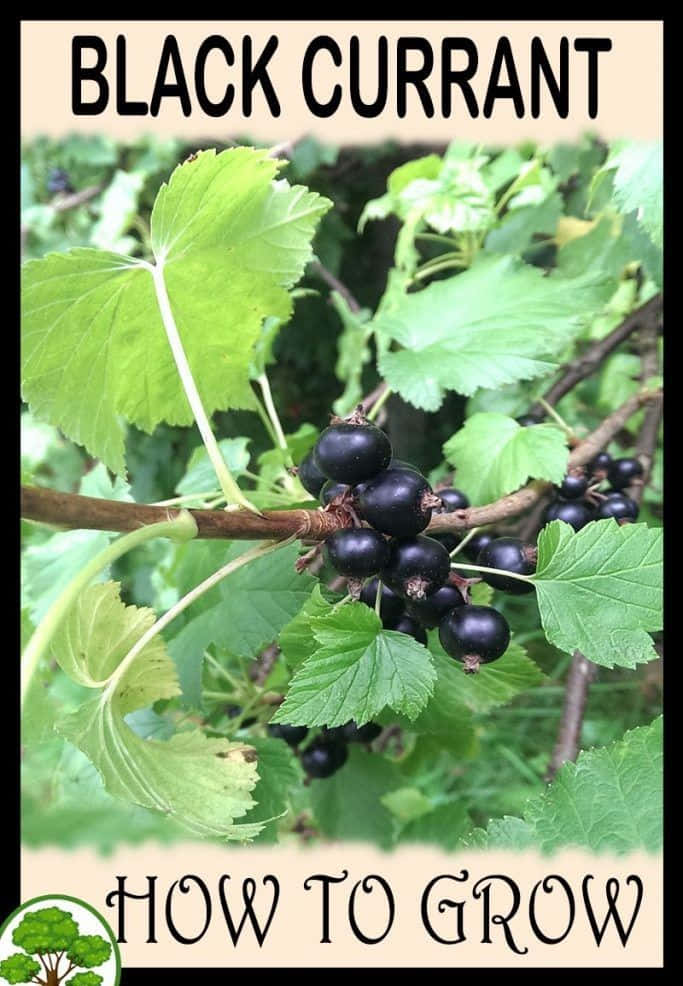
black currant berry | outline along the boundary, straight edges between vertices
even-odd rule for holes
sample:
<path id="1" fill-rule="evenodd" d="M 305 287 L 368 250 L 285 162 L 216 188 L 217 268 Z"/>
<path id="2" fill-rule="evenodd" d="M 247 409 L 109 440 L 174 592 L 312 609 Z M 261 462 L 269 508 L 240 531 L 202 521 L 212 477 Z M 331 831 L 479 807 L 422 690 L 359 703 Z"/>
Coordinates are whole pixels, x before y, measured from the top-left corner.
<path id="1" fill-rule="evenodd" d="M 364 519 L 376 530 L 397 537 L 408 537 L 417 534 L 426 528 L 431 518 L 432 510 L 440 501 L 433 493 L 426 479 L 419 473 L 406 470 L 387 469 L 363 486 L 357 493 L 359 509 Z"/>
<path id="2" fill-rule="evenodd" d="M 616 490 L 620 490 L 630 487 L 635 480 L 643 476 L 643 466 L 636 458 L 622 458 L 613 461 L 607 472 L 607 477 L 612 487 Z"/>
<path id="3" fill-rule="evenodd" d="M 635 521 L 639 513 L 639 508 L 636 502 L 624 494 L 617 492 L 613 492 L 599 505 L 596 516 L 600 519 L 613 518 L 617 520 L 624 520 Z"/>
<path id="4" fill-rule="evenodd" d="M 420 473 L 419 469 L 413 465 L 403 460 L 396 458 L 392 458 L 388 467 L 390 470 L 402 470 Z"/>
<path id="5" fill-rule="evenodd" d="M 543 418 L 536 414 L 529 413 L 520 416 L 515 419 L 520 426 L 525 427 L 536 425 L 542 422 Z"/>
<path id="6" fill-rule="evenodd" d="M 580 499 L 585 493 L 588 488 L 588 479 L 583 475 L 571 474 L 570 472 L 564 479 L 559 488 L 559 495 L 566 500 Z"/>
<path id="7" fill-rule="evenodd" d="M 404 634 L 409 635 L 422 644 L 427 645 L 427 635 L 425 630 L 418 622 L 405 614 L 397 623 L 393 629 Z"/>
<path id="8" fill-rule="evenodd" d="M 481 550 L 493 541 L 496 536 L 494 533 L 482 531 L 475 534 L 467 543 L 463 549 L 464 554 L 473 562 L 475 562 Z"/>
<path id="9" fill-rule="evenodd" d="M 235 704 L 226 706 L 225 711 L 226 715 L 231 719 L 237 718 L 242 712 L 242 706 Z M 248 717 L 240 724 L 240 728 L 247 728 L 252 725 L 257 721 L 256 717 Z"/>
<path id="10" fill-rule="evenodd" d="M 328 560 L 338 573 L 353 579 L 365 579 L 377 573 L 387 564 L 389 556 L 389 543 L 379 532 L 365 528 L 348 528 L 336 531 L 325 540 L 325 548 Z"/>
<path id="11" fill-rule="evenodd" d="M 312 452 L 309 452 L 299 465 L 297 472 L 298 477 L 306 491 L 312 496 L 316 498 L 319 496 L 323 486 L 326 482 L 327 478 L 318 467 L 316 463 Z"/>
<path id="12" fill-rule="evenodd" d="M 510 630 L 506 618 L 494 608 L 485 606 L 467 605 L 453 610 L 445 616 L 439 627 L 439 639 L 445 651 L 451 656 L 464 663 L 465 673 L 476 673 L 480 665 L 494 661 L 501 657 L 507 649 L 510 638 Z"/>
<path id="13" fill-rule="evenodd" d="M 536 549 L 520 540 L 512 537 L 503 537 L 491 541 L 489 545 L 483 548 L 477 558 L 477 565 L 500 569 L 520 575 L 530 575 L 535 571 Z M 502 575 L 480 572 L 481 576 L 488 584 L 497 589 L 514 594 L 524 594 L 534 590 L 533 584 Z"/>
<path id="14" fill-rule="evenodd" d="M 51 168 L 48 174 L 46 185 L 47 190 L 49 194 L 55 194 L 63 192 L 74 192 L 67 172 L 60 168 Z"/>
<path id="15" fill-rule="evenodd" d="M 595 475 L 598 473 L 606 473 L 612 462 L 612 457 L 607 451 L 600 451 L 588 465 L 586 468 L 587 472 L 591 475 Z"/>
<path id="16" fill-rule="evenodd" d="M 284 740 L 290 746 L 295 747 L 305 738 L 308 732 L 308 727 L 304 726 L 295 726 L 287 724 L 272 723 L 267 725 L 267 731 L 270 736 Z"/>
<path id="17" fill-rule="evenodd" d="M 448 584 L 443 586 L 425 599 L 409 602 L 407 606 L 408 614 L 427 628 L 435 628 L 449 611 L 454 608 L 465 605 L 465 601 L 461 592 L 456 586 Z"/>
<path id="18" fill-rule="evenodd" d="M 341 734 L 348 743 L 355 742 L 370 743 L 376 739 L 382 731 L 382 726 L 373 722 L 369 722 L 359 727 L 353 720 L 341 727 Z"/>
<path id="19" fill-rule="evenodd" d="M 447 580 L 450 573 L 450 556 L 443 545 L 431 538 L 421 535 L 411 538 L 397 539 L 390 542 L 390 554 L 388 563 L 379 575 L 398 594 L 412 600 L 421 599 L 439 589 Z"/>
<path id="20" fill-rule="evenodd" d="M 429 535 L 435 540 L 439 541 L 446 549 L 450 553 L 457 547 L 460 542 L 460 538 L 453 534 L 445 532 L 440 532 Z"/>
<path id="21" fill-rule="evenodd" d="M 389 465 L 392 453 L 389 440 L 385 433 L 371 423 L 358 424 L 345 421 L 330 426 L 322 432 L 314 449 L 314 456 L 318 467 L 328 478 L 350 485 L 363 482 L 375 476 Z"/>
<path id="22" fill-rule="evenodd" d="M 435 513 L 451 513 L 459 509 L 465 509 L 470 506 L 470 502 L 466 495 L 459 490 L 452 488 L 446 489 L 439 489 L 437 495 L 442 499 L 443 507 L 435 507 Z"/>
<path id="23" fill-rule="evenodd" d="M 349 490 L 350 488 L 347 484 L 339 483 L 332 480 L 328 480 L 323 484 L 319 496 L 320 501 L 325 507 L 335 498 Z"/>
<path id="24" fill-rule="evenodd" d="M 577 501 L 556 501 L 548 506 L 544 515 L 544 524 L 554 520 L 560 520 L 570 525 L 575 531 L 579 531 L 586 524 L 593 519 L 593 511 L 584 503 Z"/>
<path id="25" fill-rule="evenodd" d="M 393 629 L 404 613 L 404 602 L 390 587 L 382 583 L 380 606 L 380 618 L 385 629 Z M 379 578 L 373 578 L 365 584 L 360 594 L 360 600 L 374 610 L 375 605 Z"/>
<path id="26" fill-rule="evenodd" d="M 301 759 L 302 767 L 311 778 L 326 778 L 332 775 L 345 763 L 348 756 L 348 751 L 345 743 L 337 742 L 331 739 L 317 738 L 302 752 Z"/>

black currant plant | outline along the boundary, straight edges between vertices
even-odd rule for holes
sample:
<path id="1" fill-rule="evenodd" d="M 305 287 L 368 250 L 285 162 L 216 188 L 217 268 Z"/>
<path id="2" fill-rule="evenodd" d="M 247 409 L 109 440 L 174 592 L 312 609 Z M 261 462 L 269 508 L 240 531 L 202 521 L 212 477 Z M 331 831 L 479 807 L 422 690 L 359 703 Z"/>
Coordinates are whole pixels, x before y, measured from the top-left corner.
<path id="1" fill-rule="evenodd" d="M 252 147 L 193 153 L 163 182 L 140 177 L 135 204 L 115 236 L 30 258 L 22 271 L 22 395 L 25 400 L 22 493 L 25 540 L 22 678 L 25 838 L 35 838 L 41 812 L 57 840 L 79 814 L 128 812 L 113 839 L 190 834 L 223 840 L 289 840 L 308 835 L 369 839 L 387 847 L 405 841 L 470 845 L 657 849 L 660 840 L 661 718 L 644 715 L 578 756 L 587 687 L 601 668 L 594 695 L 638 687 L 637 669 L 659 657 L 652 635 L 661 630 L 661 170 L 658 147 L 626 143 L 606 148 L 589 138 L 579 145 L 494 151 L 459 143 L 393 169 L 384 195 L 365 204 L 360 229 L 392 214 L 400 221 L 393 263 L 375 311 L 363 308 L 312 252 L 335 220 L 334 200 L 279 176 L 283 163 Z M 271 375 L 288 322 L 312 291 L 297 286 L 304 276 L 323 277 L 342 325 L 337 366 L 341 393 L 330 396 L 330 418 L 286 432 Z M 410 462 L 391 417 L 399 405 L 439 418 L 451 392 L 461 396 L 463 414 L 441 449 Z M 166 434 L 194 426 L 202 438 L 177 477 L 153 503 L 134 495 L 131 478 L 161 474 L 175 454 Z M 225 411 L 252 413 L 272 447 L 253 457 L 245 436 L 221 437 L 215 421 Z M 528 699 L 539 700 L 545 738 L 526 738 L 523 758 L 506 739 L 517 711 L 528 729 Z M 49 170 L 50 195 L 74 194 L 68 171 Z M 130 436 L 142 432 L 161 444 L 131 453 Z M 141 194 L 147 180 L 156 190 L 148 226 Z M 47 776 L 60 788 L 55 804 L 40 804 Z M 92 804 L 73 805 L 76 790 L 95 792 Z M 556 684 L 571 662 L 566 693 Z"/>

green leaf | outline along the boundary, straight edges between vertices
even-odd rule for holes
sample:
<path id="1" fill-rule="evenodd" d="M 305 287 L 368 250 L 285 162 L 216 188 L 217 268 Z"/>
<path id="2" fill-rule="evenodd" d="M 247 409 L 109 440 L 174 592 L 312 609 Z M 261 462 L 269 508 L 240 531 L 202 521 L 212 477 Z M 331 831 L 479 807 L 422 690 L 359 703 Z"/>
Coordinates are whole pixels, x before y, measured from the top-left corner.
<path id="1" fill-rule="evenodd" d="M 485 830 L 478 828 L 473 830 L 461 839 L 461 847 L 487 850 L 499 849 L 519 852 L 536 847 L 533 830 L 524 820 L 511 816 L 505 816 L 500 819 L 492 819 Z"/>
<path id="2" fill-rule="evenodd" d="M 345 384 L 343 393 L 336 399 L 332 406 L 334 413 L 342 417 L 348 415 L 362 399 L 362 374 L 364 365 L 369 362 L 371 354 L 368 342 L 371 332 L 367 324 L 371 313 L 367 308 L 356 313 L 351 311 L 345 298 L 336 291 L 329 296 L 342 322 L 343 328 L 337 342 L 338 356 L 335 368 L 335 374 L 340 381 Z"/>
<path id="3" fill-rule="evenodd" d="M 408 787 L 403 787 L 382 796 L 381 801 L 398 820 L 405 823 L 409 822 L 431 811 L 433 806 L 430 800 L 416 788 Z"/>
<path id="4" fill-rule="evenodd" d="M 176 492 L 181 495 L 210 491 L 216 488 L 217 484 L 216 475 L 204 446 L 200 445 L 194 451 L 190 457 L 185 474 L 176 486 Z M 245 438 L 222 439 L 218 444 L 224 460 L 234 478 L 239 477 L 248 466 L 250 457 L 248 449 L 249 439 Z"/>
<path id="5" fill-rule="evenodd" d="M 437 805 L 430 811 L 412 820 L 401 829 L 399 836 L 400 843 L 434 844 L 448 851 L 454 850 L 458 845 L 464 832 L 469 828 L 470 822 L 466 807 L 462 802 L 453 800 Z"/>
<path id="6" fill-rule="evenodd" d="M 253 837 L 263 826 L 234 824 L 234 820 L 245 814 L 254 803 L 250 794 L 258 779 L 255 752 L 244 744 L 208 739 L 197 730 L 176 733 L 167 742 L 140 738 L 123 719 L 129 713 L 180 693 L 176 673 L 161 638 L 156 635 L 127 667 L 123 659 L 130 648 L 154 622 L 154 612 L 125 606 L 118 597 L 118 585 L 110 583 L 87 588 L 70 612 L 54 639 L 53 652 L 64 671 L 74 680 L 98 693 L 59 721 L 56 730 L 86 754 L 99 771 L 107 790 L 114 796 L 171 816 L 196 835 L 236 839 Z"/>
<path id="7" fill-rule="evenodd" d="M 541 424 L 523 427 L 513 418 L 494 412 L 479 412 L 467 419 L 463 428 L 448 440 L 443 447 L 444 455 L 458 469 L 458 483 L 466 492 L 474 505 L 491 502 L 517 489 L 531 479 L 544 479 L 557 484 L 561 482 L 567 470 L 568 450 L 564 433 L 555 424 Z"/>
<path id="8" fill-rule="evenodd" d="M 485 249 L 489 252 L 522 254 L 531 244 L 535 234 L 553 235 L 563 210 L 563 202 L 559 193 L 554 193 L 538 204 L 529 205 L 509 211 L 501 221 L 499 225 L 490 231 L 485 242 Z"/>
<path id="9" fill-rule="evenodd" d="M 294 753 L 283 740 L 259 737 L 250 737 L 249 742 L 257 752 L 259 780 L 251 794 L 257 805 L 249 811 L 245 819 L 246 823 L 277 821 L 285 813 L 288 806 L 289 791 L 300 781 L 301 771 Z M 276 837 L 276 824 L 266 825 L 258 841 L 273 841 Z"/>
<path id="10" fill-rule="evenodd" d="M 98 203 L 99 217 L 92 227 L 90 238 L 92 245 L 98 248 L 126 253 L 135 248 L 136 242 L 132 236 L 124 236 L 137 214 L 139 197 L 144 185 L 144 175 L 136 171 L 128 172 L 117 169 Z"/>
<path id="11" fill-rule="evenodd" d="M 295 669 L 315 651 L 317 644 L 313 629 L 312 619 L 330 613 L 332 606 L 323 596 L 321 584 L 317 582 L 311 594 L 297 614 L 282 630 L 279 637 L 279 643 L 282 654 L 290 668 Z"/>
<path id="12" fill-rule="evenodd" d="M 576 533 L 562 521 L 554 521 L 541 531 L 538 541 L 538 561 L 534 581 L 542 624 L 549 641 L 567 652 L 580 651 L 591 661 L 605 667 L 633 667 L 658 657 L 648 633 L 662 628 L 662 531 L 639 524 L 618 525 L 613 519 L 592 522 Z"/>
<path id="13" fill-rule="evenodd" d="M 640 386 L 639 378 L 641 367 L 641 359 L 634 354 L 617 352 L 606 361 L 600 375 L 597 402 L 599 408 L 608 413 L 616 409 L 639 390 Z"/>
<path id="14" fill-rule="evenodd" d="M 614 198 L 623 213 L 629 213 L 635 210 L 639 221 L 647 232 L 655 245 L 661 248 L 663 244 L 663 149 L 660 141 L 650 143 L 646 142 L 625 141 L 615 144 L 602 170 L 604 172 L 614 171 Z"/>
<path id="15" fill-rule="evenodd" d="M 331 777 L 323 780 L 313 780 L 310 786 L 312 807 L 317 825 L 326 836 L 346 842 L 361 841 L 373 843 L 388 849 L 393 843 L 394 822 L 391 814 L 381 799 L 388 793 L 402 786 L 402 777 L 396 766 L 384 757 L 349 746 L 348 762 Z"/>
<path id="16" fill-rule="evenodd" d="M 603 276 L 591 274 L 572 279 L 543 275 L 542 271 L 511 258 L 485 257 L 467 271 L 396 300 L 390 310 L 377 315 L 372 324 L 381 340 L 400 343 L 401 351 L 386 351 L 379 357 L 379 368 L 388 385 L 416 407 L 436 412 L 448 389 L 469 396 L 481 387 L 495 387 L 549 373 L 556 366 L 551 360 L 570 342 L 585 321 L 597 312 L 611 291 Z"/>
<path id="17" fill-rule="evenodd" d="M 486 713 L 492 708 L 506 704 L 518 695 L 543 683 L 545 676 L 541 670 L 527 655 L 523 647 L 513 641 L 500 659 L 482 667 L 477 675 L 463 675 L 461 665 L 445 655 L 438 640 L 438 633 L 430 634 L 430 648 L 435 659 L 440 656 L 443 675 L 440 679 L 442 687 L 450 692 L 454 701 L 460 701 L 475 713 Z"/>
<path id="18" fill-rule="evenodd" d="M 379 618 L 368 606 L 349 604 L 325 616 L 312 618 L 311 623 L 319 649 L 303 663 L 292 680 L 285 700 L 272 721 L 302 725 L 341 725 L 352 719 L 362 726 L 388 706 L 414 720 L 424 707 L 433 691 L 436 676 L 428 650 L 408 635 L 382 629 Z"/>
<path id="19" fill-rule="evenodd" d="M 253 406 L 248 374 L 252 349 L 266 315 L 286 319 L 292 307 L 287 290 L 300 276 L 311 254 L 311 240 L 316 224 L 330 204 L 318 195 L 273 179 L 279 165 L 263 152 L 239 147 L 219 154 L 207 150 L 179 167 L 158 193 L 151 219 L 152 243 L 156 264 L 161 266 L 175 320 L 207 414 L 219 408 Z M 150 433 L 159 422 L 189 425 L 193 420 L 161 322 L 150 268 L 120 254 L 89 249 L 78 249 L 27 263 L 23 272 L 22 394 L 35 411 L 101 459 L 116 473 L 124 472 L 124 418 Z"/>

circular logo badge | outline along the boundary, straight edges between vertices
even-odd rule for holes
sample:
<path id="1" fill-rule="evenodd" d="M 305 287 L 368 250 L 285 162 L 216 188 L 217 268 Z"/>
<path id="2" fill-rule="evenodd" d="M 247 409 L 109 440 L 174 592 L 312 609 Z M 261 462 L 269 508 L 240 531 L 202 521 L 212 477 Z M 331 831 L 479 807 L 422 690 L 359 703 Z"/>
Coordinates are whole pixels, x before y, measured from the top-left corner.
<path id="1" fill-rule="evenodd" d="M 0 929 L 0 984 L 32 983 L 38 986 L 119 986 L 121 966 L 119 949 L 112 930 L 102 916 L 90 905 L 74 897 L 56 894 L 33 898 L 16 909 L 6 920 Z"/>

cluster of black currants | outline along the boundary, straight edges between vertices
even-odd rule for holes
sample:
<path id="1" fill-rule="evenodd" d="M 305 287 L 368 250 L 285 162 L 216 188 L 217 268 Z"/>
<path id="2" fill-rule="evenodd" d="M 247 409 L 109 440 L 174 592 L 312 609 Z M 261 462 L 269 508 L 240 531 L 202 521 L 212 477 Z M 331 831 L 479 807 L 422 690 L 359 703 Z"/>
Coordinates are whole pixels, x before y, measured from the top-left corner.
<path id="1" fill-rule="evenodd" d="M 348 744 L 354 742 L 368 744 L 374 741 L 382 731 L 382 727 L 375 723 L 369 722 L 359 727 L 355 722 L 351 721 L 341 726 L 323 729 L 300 753 L 301 764 L 307 775 L 312 778 L 324 779 L 331 776 L 344 765 L 348 757 Z M 269 735 L 283 740 L 294 749 L 307 737 L 308 730 L 307 726 L 295 726 L 284 724 L 269 724 L 267 728 Z"/>
<path id="2" fill-rule="evenodd" d="M 450 535 L 428 537 L 423 534 L 434 512 L 451 512 L 469 507 L 467 497 L 457 489 L 433 491 L 425 477 L 413 465 L 392 458 L 392 447 L 385 433 L 356 412 L 349 419 L 335 422 L 323 431 L 314 449 L 302 462 L 297 473 L 305 489 L 325 506 L 351 518 L 354 526 L 337 530 L 326 541 L 327 558 L 334 569 L 346 579 L 350 595 L 377 609 L 384 628 L 409 634 L 424 645 L 427 641 L 426 629 L 438 627 L 441 644 L 449 655 L 462 662 L 467 673 L 476 672 L 481 664 L 496 660 L 506 651 L 511 634 L 505 617 L 492 607 L 471 605 L 458 584 L 467 581 L 452 575 L 450 553 L 458 542 Z M 497 539 L 481 533 L 468 543 L 469 557 L 475 557 L 478 564 L 504 569 L 514 574 L 529 575 L 535 567 L 535 550 L 512 538 Z M 531 590 L 533 585 L 505 575 L 485 575 L 490 584 L 514 592 Z"/>
<path id="3" fill-rule="evenodd" d="M 613 518 L 619 523 L 628 523 L 636 520 L 639 512 L 638 504 L 624 491 L 642 479 L 643 467 L 635 457 L 614 459 L 605 451 L 599 453 L 585 469 L 578 469 L 566 475 L 558 490 L 558 498 L 547 507 L 544 516 L 544 524 L 556 519 L 566 522 L 577 532 L 592 520 Z M 603 492 L 599 492 L 599 486 L 606 480 L 611 486 Z"/>

